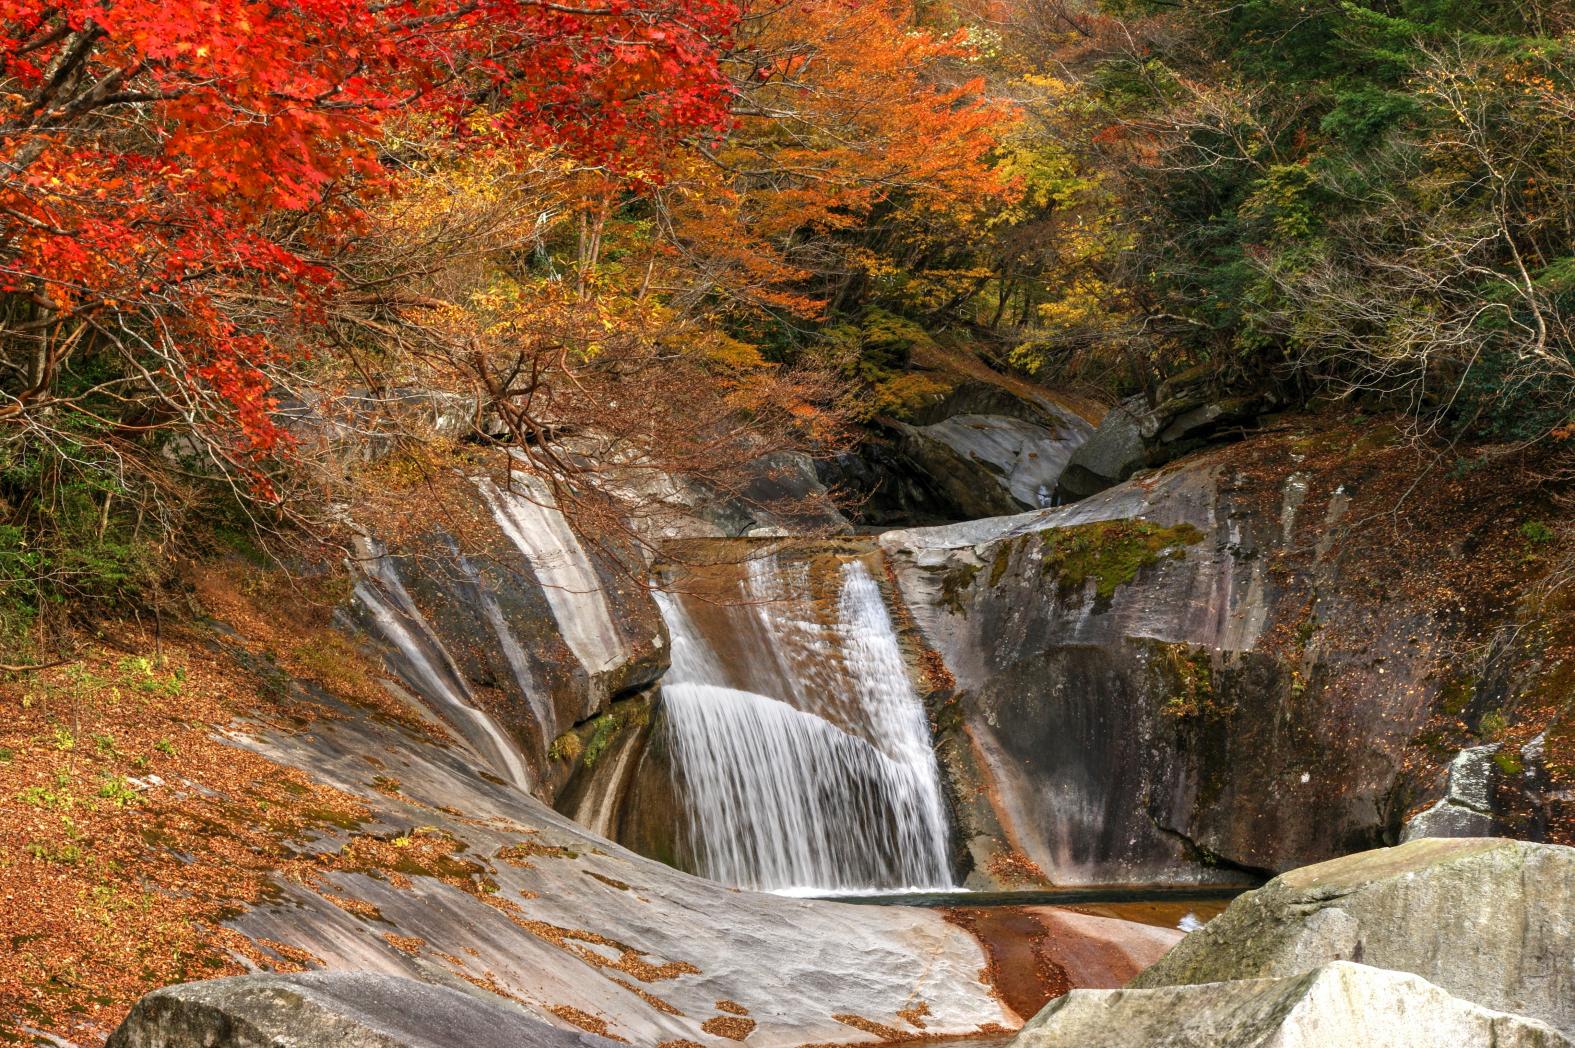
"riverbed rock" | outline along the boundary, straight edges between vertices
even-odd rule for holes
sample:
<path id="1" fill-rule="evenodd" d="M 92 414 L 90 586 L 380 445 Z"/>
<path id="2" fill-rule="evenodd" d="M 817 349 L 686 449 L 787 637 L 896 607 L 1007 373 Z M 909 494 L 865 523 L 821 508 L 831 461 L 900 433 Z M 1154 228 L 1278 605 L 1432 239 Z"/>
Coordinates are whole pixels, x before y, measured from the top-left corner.
<path id="1" fill-rule="evenodd" d="M 1085 913 L 1061 907 L 1030 907 L 1031 911 L 1047 929 L 1054 959 L 1067 973 L 1070 985 L 1075 988 L 1089 987 L 1104 988 L 1123 985 L 1158 960 L 1184 936 L 1176 929 Z"/>
<path id="2" fill-rule="evenodd" d="M 229 922 L 278 964 L 288 957 L 327 971 L 366 971 L 442 984 L 490 1000 L 501 995 L 556 1028 L 587 1029 L 648 1046 L 674 1040 L 713 1044 L 712 1029 L 747 1030 L 750 1044 L 765 1047 L 861 1041 L 869 1024 L 918 1033 L 905 1015 L 921 1019 L 924 1032 L 956 1036 L 1011 1027 L 1015 1022 L 985 977 L 986 956 L 978 940 L 933 911 L 891 907 L 859 907 L 738 890 L 690 876 L 598 837 L 492 774 L 462 740 L 446 745 L 305 685 L 295 685 L 289 700 L 318 710 L 309 732 L 260 721 L 237 728 L 233 741 L 354 795 L 369 811 L 363 822 L 341 828 L 329 825 L 306 846 L 316 852 L 352 856 L 351 842 L 426 841 L 449 850 L 457 878 L 415 860 L 402 878 L 345 862 L 307 882 L 282 881 L 279 891 Z"/>
<path id="3" fill-rule="evenodd" d="M 1048 906 L 996 906 L 948 909 L 948 920 L 969 930 L 982 943 L 988 956 L 990 977 L 1000 999 L 1024 1021 L 1031 1018 L 1052 998 L 1075 988 L 1115 988 L 1123 985 L 1139 972 L 1156 961 L 1183 936 L 1179 930 Z"/>
<path id="4" fill-rule="evenodd" d="M 1416 976 L 1347 962 L 1334 962 L 1297 976 L 1212 983 L 1155 989 L 1077 990 L 1051 1003 L 1011 1041 L 1012 1048 L 1256 1048 L 1443 1048 L 1566 1048 L 1573 1042 L 1552 1028 L 1533 1019 L 1489 1009 L 1454 996 Z"/>
<path id="5" fill-rule="evenodd" d="M 106 1044 L 110 1048 L 447 1048 L 611 1048 L 613 1041 L 587 1033 L 560 1029 L 538 1021 L 512 1003 L 499 999 L 493 1002 L 444 986 L 366 972 L 316 972 L 247 976 L 176 985 L 143 996 Z"/>
<path id="6" fill-rule="evenodd" d="M 923 642 L 937 653 L 956 683 L 937 715 L 943 758 L 955 787 L 959 822 L 981 884 L 1229 880 L 1292 855 L 1322 857 L 1354 846 L 1340 820 L 1307 816 L 1318 794 L 1350 789 L 1355 770 L 1325 765 L 1315 786 L 1298 790 L 1295 777 L 1314 767 L 1314 755 L 1291 746 L 1305 733 L 1321 733 L 1322 710 L 1304 703 L 1290 732 L 1279 728 L 1273 708 L 1286 685 L 1286 669 L 1254 653 L 1270 613 L 1270 580 L 1224 477 L 1210 464 L 1175 470 L 1148 485 L 1130 483 L 1065 508 L 941 527 L 886 533 L 880 539 Z M 1211 686 L 1203 701 L 1170 704 L 1206 676 Z M 1226 862 L 1198 863 L 1198 845 Z M 1221 731 L 1226 709 L 1238 732 Z M 1233 791 L 1242 804 L 1220 803 Z"/>
<path id="7" fill-rule="evenodd" d="M 1417 974 L 1450 993 L 1483 1006 L 1537 1018 L 1568 1034 L 1575 1034 L 1575 848 L 1500 839 L 1422 839 L 1396 847 L 1365 852 L 1292 871 L 1235 900 L 1226 912 L 1187 938 L 1130 985 L 1145 988 L 1296 975 L 1337 959 Z"/>

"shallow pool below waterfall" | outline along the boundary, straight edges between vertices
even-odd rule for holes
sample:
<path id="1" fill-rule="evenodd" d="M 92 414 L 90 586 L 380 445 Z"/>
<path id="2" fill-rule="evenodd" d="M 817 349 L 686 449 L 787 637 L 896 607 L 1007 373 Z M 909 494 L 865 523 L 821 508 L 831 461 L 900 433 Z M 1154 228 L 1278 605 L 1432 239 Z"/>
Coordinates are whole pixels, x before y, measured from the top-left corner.
<path id="1" fill-rule="evenodd" d="M 1110 917 L 1161 927 L 1193 930 L 1222 912 L 1232 900 L 1251 887 L 1139 886 L 1122 885 L 1007 891 L 927 891 L 848 893 L 794 892 L 786 894 L 859 905 L 904 906 L 944 909 L 981 909 L 1007 907 L 1058 907 L 1098 916 Z"/>

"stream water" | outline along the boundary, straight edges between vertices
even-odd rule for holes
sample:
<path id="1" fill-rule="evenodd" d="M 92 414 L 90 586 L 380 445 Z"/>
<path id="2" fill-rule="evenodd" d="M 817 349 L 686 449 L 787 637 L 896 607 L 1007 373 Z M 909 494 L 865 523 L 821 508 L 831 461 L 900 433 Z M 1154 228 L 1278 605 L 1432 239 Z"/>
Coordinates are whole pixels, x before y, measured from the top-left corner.
<path id="1" fill-rule="evenodd" d="M 1235 897 L 1250 889 L 1246 886 L 1223 887 L 1120 885 L 1031 890 L 832 893 L 803 892 L 804 896 L 860 905 L 917 907 L 939 909 L 992 909 L 1033 907 L 1056 907 L 1099 916 L 1115 918 L 1191 932 L 1222 912 Z"/>
<path id="2" fill-rule="evenodd" d="M 672 665 L 661 692 L 676 783 L 685 802 L 696 872 L 713 879 L 750 888 L 837 891 L 951 887 L 946 814 L 925 712 L 908 676 L 896 633 L 877 583 L 859 559 L 842 563 L 834 602 L 816 599 L 807 564 L 762 557 L 747 561 L 732 601 L 697 609 L 693 596 L 661 593 L 658 599 L 672 637 Z"/>

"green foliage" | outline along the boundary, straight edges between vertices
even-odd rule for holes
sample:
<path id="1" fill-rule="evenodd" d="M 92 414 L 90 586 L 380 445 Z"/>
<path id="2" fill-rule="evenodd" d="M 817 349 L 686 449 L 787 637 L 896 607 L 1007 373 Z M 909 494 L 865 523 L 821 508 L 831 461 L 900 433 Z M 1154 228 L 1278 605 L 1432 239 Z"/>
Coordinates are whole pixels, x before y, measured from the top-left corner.
<path id="1" fill-rule="evenodd" d="M 1544 544 L 1552 542 L 1556 537 L 1555 532 L 1541 521 L 1531 520 L 1522 524 L 1519 529 L 1520 535 L 1529 542 L 1537 544 Z"/>
<path id="2" fill-rule="evenodd" d="M 84 856 L 83 850 L 75 844 L 64 844 L 53 848 L 40 842 L 30 842 L 26 848 L 27 853 L 36 860 L 70 865 L 79 862 Z"/>
<path id="3" fill-rule="evenodd" d="M 947 392 L 951 384 L 926 374 L 908 370 L 914 349 L 936 349 L 935 338 L 916 321 L 879 308 L 870 308 L 858 323 L 845 322 L 828 327 L 821 333 L 822 351 L 835 365 L 843 377 L 863 393 L 854 413 L 864 419 L 882 416 L 905 418 Z"/>
<path id="4" fill-rule="evenodd" d="M 1575 15 L 1563 6 L 1463 0 L 1248 0 L 1224 7 L 1198 0 L 1159 4 L 1105 0 L 1104 11 L 1131 21 L 1162 12 L 1163 33 L 1143 38 L 1156 46 L 1109 55 L 1085 80 L 1104 117 L 1138 128 L 1142 149 L 1110 151 L 1108 162 L 1122 176 L 1134 262 L 1128 278 L 1167 318 L 1184 359 L 1209 361 L 1221 384 L 1295 386 L 1301 395 L 1324 386 L 1375 390 L 1458 430 L 1513 441 L 1533 440 L 1565 427 L 1575 415 L 1575 265 L 1567 246 L 1575 205 L 1561 188 L 1575 181 L 1575 132 L 1566 116 L 1575 92 Z"/>
<path id="5" fill-rule="evenodd" d="M 128 605 L 147 591 L 157 572 L 157 555 L 150 538 L 138 533 L 135 516 L 116 511 L 129 494 L 114 481 L 112 473 L 83 466 L 93 458 L 88 446 L 41 449 L 21 443 L 0 443 L 0 644 L 16 650 L 28 651 L 29 631 L 39 613 L 51 607 L 95 605 Z"/>
<path id="6" fill-rule="evenodd" d="M 1508 727 L 1509 723 L 1505 715 L 1500 710 L 1490 710 L 1483 714 L 1479 721 L 1477 730 L 1480 737 L 1485 740 L 1491 740 L 1503 733 Z"/>
<path id="7" fill-rule="evenodd" d="M 1288 240 L 1304 239 L 1314 232 L 1318 210 L 1329 203 L 1313 175 L 1306 166 L 1297 164 L 1280 164 L 1269 168 L 1264 177 L 1249 185 L 1248 194 L 1239 211 L 1240 216 L 1248 221 L 1245 232 L 1258 234 L 1261 239 Z"/>
<path id="8" fill-rule="evenodd" d="M 1510 351 L 1483 353 L 1458 379 L 1458 390 L 1450 405 L 1451 417 L 1485 435 L 1505 441 L 1522 442 L 1537 439 L 1569 420 L 1572 400 L 1575 396 L 1575 381 L 1564 375 L 1526 375 L 1521 372 L 1519 355 Z"/>
<path id="9" fill-rule="evenodd" d="M 914 349 L 935 347 L 934 339 L 917 322 L 878 308 L 872 308 L 866 312 L 857 329 L 861 364 L 878 372 L 888 372 L 906 367 Z"/>
<path id="10" fill-rule="evenodd" d="M 126 807 L 136 802 L 138 796 L 123 777 L 115 775 L 105 777 L 97 793 L 98 797 L 117 807 Z"/>
<path id="11" fill-rule="evenodd" d="M 594 766 L 623 727 L 617 714 L 605 714 L 593 721 L 593 728 L 586 742 L 583 754 L 583 765 L 588 768 Z"/>
<path id="12" fill-rule="evenodd" d="M 577 733 L 571 730 L 563 733 L 555 739 L 549 749 L 548 754 L 552 760 L 572 762 L 578 759 L 584 752 L 584 744 Z"/>
<path id="13" fill-rule="evenodd" d="M 1160 709 L 1162 715 L 1179 720 L 1184 720 L 1223 711 L 1217 696 L 1213 666 L 1207 648 L 1189 649 L 1182 645 L 1167 644 L 1158 646 L 1155 664 L 1168 686 L 1169 693 Z"/>

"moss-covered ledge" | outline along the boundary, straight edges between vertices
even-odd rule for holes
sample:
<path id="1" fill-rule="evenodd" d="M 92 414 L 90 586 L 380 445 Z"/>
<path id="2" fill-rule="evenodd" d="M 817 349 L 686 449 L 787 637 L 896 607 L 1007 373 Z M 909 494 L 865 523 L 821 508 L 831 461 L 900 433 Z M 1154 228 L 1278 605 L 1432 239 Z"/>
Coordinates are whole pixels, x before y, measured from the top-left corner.
<path id="1" fill-rule="evenodd" d="M 1142 518 L 1130 518 L 1044 529 L 1040 533 L 1043 575 L 1057 577 L 1063 595 L 1080 591 L 1093 579 L 1095 598 L 1103 600 L 1111 598 L 1119 587 L 1133 580 L 1142 569 L 1169 557 L 1183 554 L 1186 548 L 1202 541 L 1204 533 L 1189 523 L 1161 526 Z"/>

